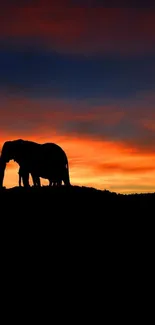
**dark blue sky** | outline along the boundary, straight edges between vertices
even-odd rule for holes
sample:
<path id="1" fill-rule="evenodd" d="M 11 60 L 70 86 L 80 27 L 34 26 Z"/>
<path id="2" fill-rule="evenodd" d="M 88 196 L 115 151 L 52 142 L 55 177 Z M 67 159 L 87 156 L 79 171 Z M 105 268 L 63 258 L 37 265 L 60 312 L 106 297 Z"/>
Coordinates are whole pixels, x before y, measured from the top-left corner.
<path id="1" fill-rule="evenodd" d="M 2 7 L 0 25 L 0 112 L 1 116 L 0 127 L 2 131 L 7 130 L 11 133 L 18 129 L 28 133 L 37 128 L 44 122 L 46 127 L 56 127 L 61 133 L 65 132 L 88 135 L 94 137 L 118 140 L 125 142 L 129 141 L 146 148 L 146 143 L 150 148 L 155 147 L 154 138 L 155 99 L 154 95 L 155 87 L 155 10 L 151 6 L 151 1 L 141 2 L 141 9 L 134 1 L 124 7 L 121 1 L 117 3 L 117 8 L 108 7 L 108 3 L 101 1 L 74 1 L 60 0 L 52 3 L 47 1 L 5 1 Z M 52 115 L 52 119 L 47 117 Z"/>
<path id="2" fill-rule="evenodd" d="M 138 92 L 147 91 L 154 91 L 155 87 L 155 55 L 149 54 L 139 57 L 119 57 L 112 55 L 109 57 L 104 55 L 88 57 L 80 55 L 59 54 L 51 52 L 46 54 L 42 51 L 24 52 L 8 50 L 0 52 L 0 88 L 20 94 L 21 90 L 26 96 L 37 97 L 55 97 L 69 99 L 83 99 L 98 98 L 102 99 L 109 98 L 113 99 L 117 98 L 130 98 L 135 97 Z"/>

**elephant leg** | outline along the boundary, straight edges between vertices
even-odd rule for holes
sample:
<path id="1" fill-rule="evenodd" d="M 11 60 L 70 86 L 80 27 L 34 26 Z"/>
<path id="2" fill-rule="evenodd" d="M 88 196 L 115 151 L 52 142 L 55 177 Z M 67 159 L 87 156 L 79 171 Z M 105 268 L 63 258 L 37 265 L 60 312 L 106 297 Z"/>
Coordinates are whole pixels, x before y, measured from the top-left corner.
<path id="1" fill-rule="evenodd" d="M 33 184 L 36 188 L 36 186 L 40 187 L 41 186 L 40 179 L 40 178 L 32 173 L 31 174 L 33 182 Z"/>
<path id="2" fill-rule="evenodd" d="M 24 172 L 22 176 L 23 180 L 23 184 L 25 188 L 26 186 L 26 188 L 30 186 L 29 183 L 29 172 L 25 171 Z"/>
<path id="3" fill-rule="evenodd" d="M 49 186 L 52 186 L 53 184 L 53 182 L 50 178 L 49 180 Z"/>
<path id="4" fill-rule="evenodd" d="M 26 172 L 28 171 L 24 168 L 26 167 L 20 166 L 18 173 L 19 175 L 19 179 L 18 184 L 20 188 L 22 185 L 22 181 L 24 186 L 24 187 L 28 187 L 29 185 L 29 172 Z"/>
<path id="5" fill-rule="evenodd" d="M 51 180 L 50 178 L 49 182 L 49 186 L 55 186 L 53 187 L 57 186 L 57 180 L 53 179 Z"/>
<path id="6" fill-rule="evenodd" d="M 39 176 L 37 179 L 37 183 L 40 188 L 41 186 L 41 184 Z"/>
<path id="7" fill-rule="evenodd" d="M 21 182 L 22 178 L 20 174 L 19 177 L 19 187 L 23 186 L 21 184 Z"/>

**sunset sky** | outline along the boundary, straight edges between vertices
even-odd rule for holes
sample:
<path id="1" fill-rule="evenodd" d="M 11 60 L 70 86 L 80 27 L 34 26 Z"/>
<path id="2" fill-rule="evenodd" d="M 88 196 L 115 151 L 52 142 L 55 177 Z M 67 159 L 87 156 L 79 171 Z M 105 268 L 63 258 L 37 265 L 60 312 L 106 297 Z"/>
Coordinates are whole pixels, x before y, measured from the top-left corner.
<path id="1" fill-rule="evenodd" d="M 152 1 L 141 1 L 139 6 L 134 8 L 135 1 L 129 1 L 128 7 L 121 7 L 121 0 L 117 8 L 102 6 L 104 1 L 68 0 L 33 0 L 6 0 L 0 6 L 0 149 L 5 141 L 19 138 L 32 140 L 40 143 L 49 142 L 55 142 L 61 146 L 68 155 L 71 181 L 72 185 L 88 186 L 123 193 L 155 192 L 155 6 L 151 5 Z M 4 184 L 7 188 L 17 186 L 18 182 L 18 165 L 10 160 L 5 175 Z M 41 179 L 42 184 L 47 184 L 46 180 Z"/>

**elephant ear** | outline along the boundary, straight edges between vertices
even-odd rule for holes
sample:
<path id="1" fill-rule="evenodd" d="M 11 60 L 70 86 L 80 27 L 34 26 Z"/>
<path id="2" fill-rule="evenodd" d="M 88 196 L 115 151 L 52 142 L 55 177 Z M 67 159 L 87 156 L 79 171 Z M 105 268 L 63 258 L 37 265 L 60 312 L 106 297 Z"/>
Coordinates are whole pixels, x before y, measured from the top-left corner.
<path id="1" fill-rule="evenodd" d="M 12 153 L 12 159 L 13 159 L 18 162 L 23 154 L 24 148 L 23 143 L 24 145 L 24 141 L 21 139 L 16 140 L 12 141 L 12 145 L 11 143 L 12 149 L 11 147 Z"/>
<path id="2" fill-rule="evenodd" d="M 27 151 L 28 153 L 27 146 L 27 141 L 26 141 L 22 139 L 20 139 L 12 141 L 13 154 L 13 158 L 18 164 L 19 162 L 19 164 L 27 159 Z"/>

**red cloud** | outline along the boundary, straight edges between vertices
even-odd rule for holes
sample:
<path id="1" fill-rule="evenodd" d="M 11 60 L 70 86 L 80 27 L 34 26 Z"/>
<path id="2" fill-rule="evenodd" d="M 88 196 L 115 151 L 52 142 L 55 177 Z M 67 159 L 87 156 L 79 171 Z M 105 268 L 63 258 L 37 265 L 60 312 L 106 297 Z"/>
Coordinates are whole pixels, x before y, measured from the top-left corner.
<path id="1" fill-rule="evenodd" d="M 114 141 L 118 144 L 125 144 L 125 148 L 133 155 L 139 154 L 141 152 L 149 154 L 154 152 L 155 144 L 155 139 L 154 132 L 155 128 L 154 119 L 154 107 L 151 101 L 155 99 L 143 98 L 142 97 L 140 102 L 126 102 L 120 101 L 103 106 L 91 106 L 90 108 L 88 101 L 77 101 L 37 99 L 33 99 L 18 97 L 7 98 L 1 97 L 0 104 L 1 102 L 0 109 L 1 113 L 0 120 L 0 134 L 1 144 L 5 140 L 19 137 L 30 138 L 41 137 L 45 138 L 52 137 L 57 135 L 82 138 L 93 139 L 107 141 Z M 151 93 L 149 98 L 152 98 Z M 126 131 L 126 125 L 128 129 Z"/>
<path id="2" fill-rule="evenodd" d="M 125 114 L 121 109 L 115 105 L 109 106 L 96 106 L 90 107 L 87 101 L 77 101 L 79 102 L 69 100 L 49 99 L 31 99 L 24 97 L 19 97 L 7 98 L 7 99 L 2 96 L 1 99 L 1 128 L 5 128 L 5 121 L 7 122 L 9 129 L 11 124 L 13 129 L 13 123 L 18 120 L 22 120 L 26 121 L 33 122 L 37 127 L 44 124 L 50 126 L 57 125 L 63 122 L 80 121 L 82 122 L 101 121 L 101 120 L 108 125 L 115 125 L 122 119 Z"/>
<path id="3" fill-rule="evenodd" d="M 144 166 L 142 165 L 137 166 L 135 162 L 135 165 L 132 165 L 131 162 L 129 163 L 107 163 L 99 164 L 99 165 L 95 167 L 95 170 L 101 173 L 101 172 L 106 174 L 107 173 L 111 173 L 111 174 L 115 173 L 132 174 L 139 174 L 150 173 L 155 172 L 155 165 L 150 164 L 147 162 L 148 163 Z M 154 156 L 154 161 L 155 159 L 155 154 Z"/>
<path id="4" fill-rule="evenodd" d="M 10 9 L 5 9 L 1 14 L 0 28 L 1 34 L 1 38 L 9 37 L 14 39 L 20 37 L 20 40 L 29 42 L 32 39 L 42 44 L 46 48 L 68 53 L 82 53 L 86 54 L 103 53 L 134 54 L 155 51 L 155 12 L 150 10 L 135 9 L 107 8 L 100 8 L 72 7 L 68 5 L 66 1 L 56 2 L 52 4 L 48 1 L 40 2 L 34 6 L 30 5 L 24 7 L 20 6 L 16 7 L 12 5 Z"/>

